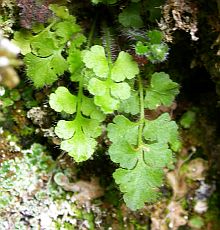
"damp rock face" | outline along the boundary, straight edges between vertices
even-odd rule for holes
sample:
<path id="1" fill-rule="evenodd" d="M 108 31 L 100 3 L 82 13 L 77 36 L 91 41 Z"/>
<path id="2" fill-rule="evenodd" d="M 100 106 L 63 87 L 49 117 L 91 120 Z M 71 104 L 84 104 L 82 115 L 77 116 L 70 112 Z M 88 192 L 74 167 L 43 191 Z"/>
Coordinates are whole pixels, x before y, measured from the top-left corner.
<path id="1" fill-rule="evenodd" d="M 80 180 L 74 183 L 69 182 L 69 180 L 65 175 L 61 173 L 57 173 L 54 177 L 55 182 L 65 190 L 67 191 L 78 192 L 78 194 L 76 194 L 71 198 L 82 204 L 89 202 L 94 199 L 98 198 L 104 195 L 104 191 L 102 187 L 99 184 L 98 178 L 92 178 L 91 181 L 88 181 Z"/>
<path id="2" fill-rule="evenodd" d="M 27 117 L 32 120 L 32 122 L 36 125 L 40 126 L 41 127 L 45 125 L 46 122 L 47 124 L 48 116 L 47 112 L 40 107 L 34 107 L 30 109 L 27 113 Z"/>
<path id="3" fill-rule="evenodd" d="M 18 229 L 61 229 L 57 226 L 67 226 L 65 225 L 75 226 L 86 225 L 89 230 L 90 225 L 86 218 L 83 218 L 83 212 L 71 201 L 71 197 L 62 189 L 58 187 L 50 180 L 53 173 L 54 165 L 55 163 L 50 156 L 45 153 L 45 149 L 39 144 L 34 144 L 29 150 L 21 150 L 23 157 L 14 157 L 14 159 L 8 159 L 1 162 L 0 167 L 0 182 L 1 186 L 0 197 L 0 229 L 5 229 L 9 230 Z"/>

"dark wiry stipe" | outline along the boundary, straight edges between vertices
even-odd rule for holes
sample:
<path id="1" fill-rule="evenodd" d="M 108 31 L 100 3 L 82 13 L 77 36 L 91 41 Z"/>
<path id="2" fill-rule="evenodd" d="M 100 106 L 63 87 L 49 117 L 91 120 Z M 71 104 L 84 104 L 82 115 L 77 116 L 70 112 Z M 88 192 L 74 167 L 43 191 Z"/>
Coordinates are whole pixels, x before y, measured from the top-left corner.
<path id="1" fill-rule="evenodd" d="M 103 33 L 102 39 L 102 43 L 106 50 L 107 48 L 107 43 L 109 43 L 110 47 L 111 57 L 113 62 L 115 61 L 117 57 L 119 52 L 120 52 L 120 48 L 117 41 L 116 40 L 114 35 L 112 31 L 111 32 L 109 28 L 106 29 L 106 28 L 102 30 L 102 35 Z M 107 33 L 109 34 L 106 34 Z"/>

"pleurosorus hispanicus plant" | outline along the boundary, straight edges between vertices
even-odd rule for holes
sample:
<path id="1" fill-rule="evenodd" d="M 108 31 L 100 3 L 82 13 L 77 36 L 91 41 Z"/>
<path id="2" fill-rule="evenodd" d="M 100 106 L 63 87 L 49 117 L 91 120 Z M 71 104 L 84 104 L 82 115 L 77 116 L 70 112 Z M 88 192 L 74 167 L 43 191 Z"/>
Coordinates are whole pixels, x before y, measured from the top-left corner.
<path id="1" fill-rule="evenodd" d="M 169 113 L 162 113 L 154 118 L 145 116 L 145 110 L 155 110 L 160 106 L 170 107 L 179 91 L 179 85 L 172 81 L 166 72 L 155 71 L 155 66 L 168 58 L 168 45 L 164 42 L 162 32 L 155 29 L 139 33 L 134 32 L 144 25 L 141 18 L 138 14 L 139 5 L 135 5 L 134 11 L 129 5 L 119 16 L 119 24 L 126 29 L 131 26 L 130 34 L 137 34 L 128 43 L 131 48 L 125 48 L 121 41 L 114 38 L 115 30 L 103 20 L 102 24 L 96 19 L 87 34 L 82 27 L 77 24 L 74 16 L 70 15 L 66 7 L 55 5 L 49 5 L 53 15 L 45 25 L 40 24 L 33 26 L 31 30 L 23 29 L 15 33 L 14 42 L 20 45 L 26 66 L 26 74 L 37 88 L 52 84 L 58 80 L 60 76 L 69 76 L 69 83 L 66 87 L 62 84 L 49 95 L 49 104 L 52 109 L 60 113 L 63 119 L 58 121 L 55 128 L 55 133 L 61 140 L 60 148 L 68 153 L 77 162 L 87 161 L 96 152 L 99 144 L 98 137 L 104 135 L 109 141 L 108 153 L 112 161 L 118 165 L 118 169 L 113 174 L 114 178 L 124 196 L 124 200 L 130 209 L 135 210 L 142 208 L 145 202 L 151 202 L 156 201 L 159 195 L 159 188 L 162 184 L 164 174 L 163 167 L 172 167 L 173 157 L 173 151 L 177 151 L 180 147 L 180 142 L 178 136 L 178 128 L 175 122 L 171 120 Z M 108 4 L 112 8 L 118 1 L 92 1 L 93 4 Z M 137 62 L 138 58 L 146 59 L 141 64 Z M 131 14 L 135 20 L 129 22 Z M 99 39 L 95 37 L 97 33 L 101 34 Z M 138 4 L 136 0 L 131 4 Z M 129 19 L 126 24 L 124 18 Z"/>

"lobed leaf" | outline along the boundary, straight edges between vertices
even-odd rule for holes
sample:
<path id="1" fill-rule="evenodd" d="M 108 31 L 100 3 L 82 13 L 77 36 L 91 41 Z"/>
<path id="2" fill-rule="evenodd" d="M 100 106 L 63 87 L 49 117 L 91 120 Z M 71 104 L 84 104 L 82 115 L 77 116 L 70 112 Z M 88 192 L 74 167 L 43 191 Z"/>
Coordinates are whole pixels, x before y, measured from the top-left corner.
<path id="1" fill-rule="evenodd" d="M 157 200 L 159 194 L 158 191 L 158 187 L 162 186 L 163 174 L 163 167 L 172 165 L 172 154 L 171 150 L 169 150 L 166 144 L 153 143 L 155 144 L 144 145 L 135 151 L 125 147 L 124 145 L 120 146 L 122 147 L 121 152 L 117 151 L 119 156 L 113 155 L 120 161 L 122 161 L 121 167 L 125 167 L 123 168 L 117 169 L 113 176 L 117 184 L 119 184 L 120 189 L 124 194 L 124 199 L 128 207 L 134 210 L 138 209 L 143 208 L 145 202 L 152 202 Z M 127 150 L 127 153 L 123 152 Z M 127 162 L 127 164 L 124 163 Z"/>
<path id="2" fill-rule="evenodd" d="M 103 122 L 101 121 L 105 120 L 105 116 L 94 103 L 94 102 L 93 98 L 90 98 L 83 96 L 81 108 L 81 112 L 86 116 L 90 116 L 91 118 L 96 120 L 100 122 Z"/>
<path id="3" fill-rule="evenodd" d="M 94 46 L 92 46 L 90 50 L 88 50 L 84 51 L 83 60 L 87 68 L 91 68 L 98 77 L 103 78 L 107 78 L 109 73 L 109 69 L 108 62 L 106 58 L 104 49 L 102 46 L 96 45 Z"/>
<path id="4" fill-rule="evenodd" d="M 118 109 L 119 105 L 119 100 L 117 100 L 112 97 L 111 96 L 109 90 L 103 95 L 101 96 L 94 96 L 94 103 L 99 106 L 100 106 L 100 107 L 103 112 L 107 114 L 108 113 L 112 113 L 113 111 Z"/>
<path id="5" fill-rule="evenodd" d="M 146 140 L 155 141 L 159 142 L 160 143 L 168 143 L 172 144 L 174 142 L 178 141 L 178 128 L 177 124 L 173 121 L 171 121 L 171 119 L 168 113 L 163 113 L 163 114 L 159 116 L 156 120 L 151 121 L 147 121 L 145 122 L 145 126 L 143 132 L 143 134 Z"/>
<path id="6" fill-rule="evenodd" d="M 130 96 L 130 87 L 127 82 L 124 82 L 120 83 L 112 83 L 110 90 L 111 88 L 111 95 L 122 100 L 128 99 Z"/>
<path id="7" fill-rule="evenodd" d="M 59 120 L 55 128 L 55 132 L 58 137 L 61 138 L 65 139 L 69 139 L 73 136 L 77 129 L 77 125 L 75 121 L 71 121 Z"/>
<path id="8" fill-rule="evenodd" d="M 55 29 L 56 36 L 58 36 L 58 40 L 60 44 L 61 45 L 65 44 L 69 39 L 70 41 L 71 36 L 74 34 L 81 32 L 81 29 L 79 25 L 73 23 L 72 19 L 71 21 L 63 21 L 59 22 L 55 25 L 53 29 Z"/>
<path id="9" fill-rule="evenodd" d="M 74 24 L 76 20 L 74 16 L 70 15 L 68 10 L 66 6 L 61 6 L 57 4 L 50 4 L 50 9 L 54 12 L 57 17 L 64 20 L 68 20 L 73 22 Z"/>
<path id="10" fill-rule="evenodd" d="M 20 44 L 22 48 L 22 52 L 25 56 L 24 61 L 27 67 L 27 74 L 30 79 L 34 82 L 34 86 L 38 87 L 42 87 L 45 85 L 49 85 L 56 81 L 60 75 L 62 75 L 68 67 L 66 61 L 62 55 L 64 47 L 65 47 L 67 42 L 75 35 L 81 31 L 81 28 L 76 23 L 75 17 L 71 16 L 68 11 L 66 7 L 62 6 L 54 5 L 49 6 L 53 11 L 57 17 L 46 28 L 42 25 L 33 26 L 31 33 L 23 29 L 15 34 L 14 39 L 15 44 Z M 77 42 L 81 41 L 77 38 Z"/>
<path id="11" fill-rule="evenodd" d="M 108 90 L 108 83 L 106 81 L 102 81 L 96 78 L 92 78 L 89 82 L 88 89 L 90 93 L 97 96 L 101 96 L 105 95 Z"/>
<path id="12" fill-rule="evenodd" d="M 94 152 L 97 142 L 92 138 L 86 135 L 81 131 L 79 130 L 71 139 L 65 140 L 61 142 L 61 149 L 68 152 L 69 155 L 73 157 L 76 162 L 81 162 L 87 160 L 91 157 Z"/>
<path id="13" fill-rule="evenodd" d="M 94 152 L 96 147 L 97 143 L 95 139 L 97 137 L 101 134 L 101 128 L 98 121 L 94 119 L 92 119 L 86 118 L 80 115 L 79 115 L 72 121 L 66 121 L 62 120 L 58 122 L 56 129 L 55 127 L 55 132 L 59 138 L 67 139 L 61 142 L 61 149 L 67 151 L 69 155 L 73 157 L 76 162 L 80 162 L 89 159 Z"/>
<path id="14" fill-rule="evenodd" d="M 111 79 L 117 82 L 120 82 L 125 80 L 126 79 L 131 79 L 135 77 L 139 72 L 138 66 L 136 62 L 132 59 L 132 56 L 127 53 L 123 51 L 121 51 L 111 70 Z"/>
<path id="15" fill-rule="evenodd" d="M 124 193 L 123 197 L 127 205 L 130 209 L 134 211 L 138 209 L 143 208 L 145 202 L 152 202 L 156 201 L 159 195 L 158 191 L 158 187 L 161 185 L 163 176 L 163 171 L 160 169 L 152 167 L 147 167 L 142 159 L 140 159 L 137 164 L 137 166 L 133 169 L 123 169 L 121 168 L 116 170 L 113 174 L 113 176 L 117 184 L 119 184 L 120 190 Z"/>
<path id="16" fill-rule="evenodd" d="M 36 88 L 37 87 L 42 87 L 45 85 L 49 85 L 56 81 L 57 80 L 59 75 L 63 74 L 65 70 L 67 70 L 68 66 L 66 61 L 62 56 L 60 52 L 54 51 L 53 55 L 50 56 L 46 58 L 42 58 L 34 55 L 35 54 L 29 53 L 25 56 L 24 61 L 27 67 L 27 74 L 31 80 L 32 80 Z"/>
<path id="17" fill-rule="evenodd" d="M 86 118 L 82 116 L 81 115 L 80 120 L 78 117 L 78 122 L 81 126 L 82 131 L 87 135 L 94 138 L 98 137 L 101 133 L 102 129 L 100 125 L 100 122 L 98 121 L 99 120 Z"/>
<path id="18" fill-rule="evenodd" d="M 63 87 L 58 87 L 55 92 L 50 95 L 49 102 L 51 108 L 58 112 L 62 112 L 63 111 L 67 113 L 72 114 L 76 112 L 76 106 L 77 100 L 76 96 L 72 95 L 67 88 Z"/>
<path id="19" fill-rule="evenodd" d="M 32 37 L 32 36 L 31 32 L 23 29 L 19 31 L 17 31 L 14 33 L 14 37 L 12 41 L 12 43 L 16 45 L 20 48 L 21 52 L 22 55 L 26 55 L 26 54 L 31 52 L 30 41 Z"/>
<path id="20" fill-rule="evenodd" d="M 172 103 L 175 97 L 179 92 L 179 85 L 171 80 L 169 77 L 169 75 L 163 72 L 157 72 L 153 74 L 151 78 L 150 85 L 146 91 L 145 100 L 145 107 L 150 109 L 154 109 L 161 105 L 170 106 Z"/>
<path id="21" fill-rule="evenodd" d="M 133 169 L 135 166 L 138 160 L 139 155 L 142 154 L 138 151 L 139 150 L 134 148 L 136 147 L 130 144 L 130 143 L 126 141 L 121 140 L 116 143 L 112 144 L 111 145 L 109 148 L 109 154 L 112 161 L 116 163 L 120 164 L 120 167 L 129 169 Z"/>
<path id="22" fill-rule="evenodd" d="M 85 63 L 86 67 L 92 69 L 96 76 L 91 76 L 91 77 L 88 83 L 88 89 L 90 93 L 94 95 L 94 101 L 96 105 L 100 106 L 102 111 L 105 113 L 111 113 L 118 108 L 120 104 L 120 100 L 127 100 L 130 96 L 130 87 L 127 82 L 122 82 L 126 79 L 131 79 L 135 77 L 135 75 L 139 73 L 138 65 L 137 64 L 128 53 L 120 52 L 118 57 L 114 64 L 109 63 L 105 55 L 105 51 L 102 46 L 94 45 L 91 49 L 84 52 L 83 57 L 83 62 Z M 96 78 L 105 78 L 105 80 L 100 80 Z"/>
<path id="23" fill-rule="evenodd" d="M 163 143 L 153 143 L 151 144 L 147 144 L 143 146 L 144 160 L 145 163 L 148 167 L 156 169 L 160 169 L 159 170 L 167 166 L 168 167 L 172 165 L 173 161 L 172 151 L 169 149 L 167 144 Z"/>
<path id="24" fill-rule="evenodd" d="M 100 80 L 96 78 L 91 78 L 88 84 L 88 89 L 90 93 L 94 95 L 94 100 L 95 104 L 101 107 L 102 111 L 106 113 L 110 113 L 117 109 L 120 103 L 119 99 L 124 100 L 130 97 L 130 87 L 128 84 L 124 82 L 120 83 L 116 83 L 109 79 L 105 81 Z"/>
<path id="25" fill-rule="evenodd" d="M 131 122 L 131 121 L 122 115 L 119 115 L 115 117 L 113 121 L 115 123 L 111 123 L 107 126 L 108 136 L 111 142 L 116 143 L 119 141 L 125 141 L 133 145 L 137 145 L 137 139 L 138 127 L 138 123 Z"/>
<path id="26" fill-rule="evenodd" d="M 139 100 L 138 93 L 133 91 L 132 90 L 131 95 L 128 99 L 124 100 L 121 101 L 119 109 L 120 112 L 131 113 L 129 114 L 135 115 L 139 113 Z"/>
<path id="27" fill-rule="evenodd" d="M 42 57 L 47 57 L 54 54 L 54 50 L 57 50 L 56 41 L 54 35 L 55 34 L 48 29 L 46 29 L 44 30 L 38 34 L 32 37 L 31 42 L 30 40 L 31 49 L 32 53 L 37 56 Z"/>

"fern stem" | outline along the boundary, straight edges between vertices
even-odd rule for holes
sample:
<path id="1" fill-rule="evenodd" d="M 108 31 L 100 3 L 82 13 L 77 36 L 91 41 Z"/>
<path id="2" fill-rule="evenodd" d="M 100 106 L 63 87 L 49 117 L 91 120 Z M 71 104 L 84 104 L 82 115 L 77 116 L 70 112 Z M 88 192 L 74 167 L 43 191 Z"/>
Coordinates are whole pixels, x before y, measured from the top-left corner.
<path id="1" fill-rule="evenodd" d="M 109 72 L 107 81 L 108 81 L 110 85 L 111 83 L 111 78 L 112 62 L 111 46 L 111 42 L 110 31 L 105 22 L 103 24 L 103 30 L 105 38 L 104 37 L 105 41 L 105 51 L 107 55 L 108 64 L 109 68 Z M 109 94 L 110 94 L 110 88 L 107 89 Z"/>
<path id="2" fill-rule="evenodd" d="M 92 24 L 91 30 L 90 30 L 87 42 L 87 49 L 91 47 L 92 42 L 94 35 L 96 24 L 96 20 L 97 16 L 96 15 L 94 22 Z"/>
<path id="3" fill-rule="evenodd" d="M 140 121 L 138 133 L 138 147 L 142 145 L 143 142 L 142 137 L 143 130 L 144 124 L 144 98 L 143 85 L 142 80 L 139 74 L 138 76 L 139 92 L 140 108 Z"/>
<path id="4" fill-rule="evenodd" d="M 81 116 L 81 106 L 82 102 L 83 90 L 83 80 L 80 80 L 79 82 L 79 86 L 77 98 L 77 116 L 76 114 L 77 118 L 79 116 Z"/>
<path id="5" fill-rule="evenodd" d="M 105 38 L 105 43 L 106 43 L 105 47 L 108 60 L 109 67 L 111 70 L 112 61 L 111 46 L 111 37 L 109 29 L 106 25 L 107 24 L 103 23 L 103 30 Z"/>
<path id="6" fill-rule="evenodd" d="M 81 116 L 81 107 L 82 103 L 83 91 L 83 80 L 82 78 L 79 82 L 79 86 L 77 98 L 77 115 L 76 115 L 77 117 Z M 89 48 L 91 46 L 94 34 L 96 22 L 96 19 L 95 19 L 92 25 L 92 27 L 89 34 L 87 44 L 87 48 Z"/>

